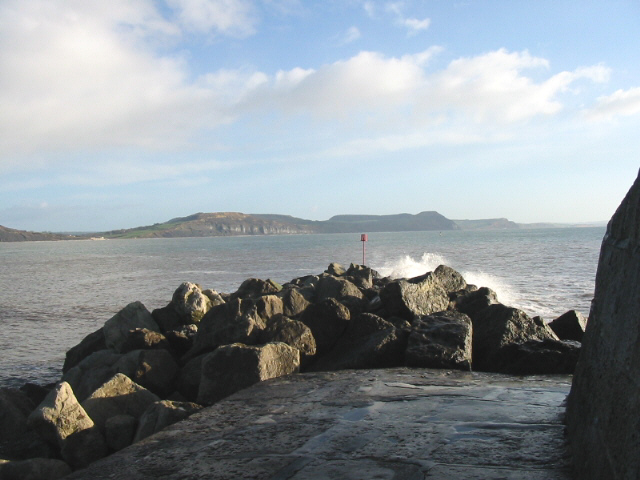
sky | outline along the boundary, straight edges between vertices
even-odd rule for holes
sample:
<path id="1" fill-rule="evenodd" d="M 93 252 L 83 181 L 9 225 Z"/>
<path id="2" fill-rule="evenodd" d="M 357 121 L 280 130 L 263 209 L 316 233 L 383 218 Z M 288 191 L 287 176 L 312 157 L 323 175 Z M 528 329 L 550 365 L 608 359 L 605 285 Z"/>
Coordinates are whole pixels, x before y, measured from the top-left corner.
<path id="1" fill-rule="evenodd" d="M 0 5 L 0 226 L 36 231 L 102 231 L 153 224 L 199 212 L 277 213 L 321 221 L 338 214 L 396 214 L 434 210 L 451 219 L 507 218 L 520 223 L 608 221 L 638 174 L 640 147 L 640 1 L 403 0 L 399 1 L 327 0 L 1 0 Z"/>

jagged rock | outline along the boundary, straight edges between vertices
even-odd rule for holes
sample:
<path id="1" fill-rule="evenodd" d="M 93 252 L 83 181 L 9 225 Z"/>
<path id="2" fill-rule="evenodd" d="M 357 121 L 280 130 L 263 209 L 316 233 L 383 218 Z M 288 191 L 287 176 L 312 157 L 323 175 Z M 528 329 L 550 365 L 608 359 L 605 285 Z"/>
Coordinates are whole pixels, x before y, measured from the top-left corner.
<path id="1" fill-rule="evenodd" d="M 356 316 L 350 321 L 344 334 L 337 341 L 333 349 L 310 366 L 309 370 L 316 371 L 374 368 L 390 368 L 402 365 L 404 361 L 404 353 L 407 343 L 407 332 L 397 329 L 394 325 L 375 315 L 368 313 L 364 313 Z"/>
<path id="2" fill-rule="evenodd" d="M 300 355 L 298 350 L 283 343 L 271 343 L 261 346 L 249 346 L 237 343 L 220 347 L 204 359 L 202 365 L 202 374 L 197 403 L 207 405 L 214 403 L 244 388 L 261 381 L 293 373 L 298 372 L 300 364 Z"/>
<path id="3" fill-rule="evenodd" d="M 110 417 L 105 423 L 105 438 L 108 448 L 113 451 L 118 451 L 132 444 L 135 434 L 138 422 L 136 418 L 130 415 L 123 414 Z"/>
<path id="4" fill-rule="evenodd" d="M 575 310 L 571 310 L 562 315 L 549 323 L 549 327 L 553 330 L 560 340 L 571 340 L 581 342 L 586 328 L 587 320 L 584 316 Z"/>
<path id="5" fill-rule="evenodd" d="M 316 354 L 316 345 L 315 340 L 311 331 L 305 324 L 299 321 L 293 320 L 283 315 L 277 315 L 270 319 L 265 330 L 261 332 L 260 343 L 282 342 L 299 350 L 301 355 L 301 364 L 304 365 L 312 357 Z"/>
<path id="6" fill-rule="evenodd" d="M 27 421 L 28 416 L 35 407 L 24 393 L 16 389 L 0 388 L 0 458 L 8 458 L 19 460 L 40 456 L 48 456 L 51 450 L 44 441 L 28 428 Z"/>
<path id="7" fill-rule="evenodd" d="M 453 368 L 463 370 L 471 370 L 472 354 L 472 323 L 470 318 L 462 313 L 451 311 L 446 311 L 430 315 L 417 320 L 413 323 L 405 354 L 406 366 L 429 368 Z"/>
<path id="8" fill-rule="evenodd" d="M 334 276 L 340 276 L 345 275 L 346 271 L 342 265 L 338 263 L 334 262 L 332 262 L 324 272 Z"/>
<path id="9" fill-rule="evenodd" d="M 283 302 L 281 298 L 275 295 L 270 294 L 259 297 L 255 302 L 258 315 L 266 322 L 272 317 L 279 314 L 283 314 Z"/>
<path id="10" fill-rule="evenodd" d="M 134 382 L 143 387 L 160 396 L 165 396 L 172 392 L 175 388 L 175 380 L 179 373 L 180 369 L 170 353 L 165 350 L 135 350 L 123 356 L 114 366 L 114 373 L 122 373 Z"/>
<path id="11" fill-rule="evenodd" d="M 352 263 L 346 273 L 346 278 L 357 286 L 362 289 L 369 289 L 373 287 L 373 283 L 374 279 L 378 277 L 378 273 L 374 270 L 370 268 L 363 265 L 358 265 Z"/>
<path id="12" fill-rule="evenodd" d="M 61 382 L 50 392 L 44 400 L 29 416 L 27 422 L 30 428 L 51 444 L 61 447 L 67 437 L 77 432 L 94 427 L 94 423 L 76 399 L 71 387 L 67 382 Z"/>
<path id="13" fill-rule="evenodd" d="M 299 288 L 289 288 L 281 292 L 283 304 L 283 314 L 288 317 L 291 318 L 297 317 L 302 314 L 311 303 Z"/>
<path id="14" fill-rule="evenodd" d="M 535 322 L 523 311 L 500 304 L 494 304 L 485 308 L 472 319 L 473 327 L 473 366 L 475 370 L 501 372 L 505 363 L 503 348 L 509 345 L 523 343 L 530 340 L 559 340 L 552 330 L 542 321 Z"/>
<path id="15" fill-rule="evenodd" d="M 316 288 L 317 302 L 321 302 L 327 299 L 332 298 L 337 300 L 349 307 L 353 307 L 358 308 L 362 303 L 363 295 L 359 288 L 347 279 L 327 275 L 320 279 Z"/>
<path id="16" fill-rule="evenodd" d="M 19 390 L 25 394 L 34 405 L 38 405 L 42 402 L 52 389 L 52 388 L 45 387 L 40 385 L 28 382 L 21 386 Z"/>
<path id="17" fill-rule="evenodd" d="M 467 292 L 463 290 L 452 302 L 452 307 L 458 311 L 463 313 L 472 318 L 472 319 L 489 306 L 499 303 L 495 292 L 489 288 L 485 287 L 480 288 Z"/>
<path id="18" fill-rule="evenodd" d="M 202 293 L 208 297 L 211 303 L 211 306 L 215 306 L 220 305 L 226 303 L 226 301 L 220 293 L 215 290 L 211 289 L 204 289 L 206 290 L 202 290 Z"/>
<path id="19" fill-rule="evenodd" d="M 200 286 L 196 284 L 188 282 L 183 282 L 176 290 L 173 295 L 171 303 L 179 317 L 182 324 L 197 324 L 211 307 L 212 303 L 209 297 L 204 294 Z"/>
<path id="20" fill-rule="evenodd" d="M 467 288 L 467 283 L 461 274 L 452 268 L 445 265 L 439 265 L 434 271 L 433 273 L 447 293 L 448 294 L 458 291 L 463 290 Z"/>
<path id="21" fill-rule="evenodd" d="M 106 421 L 113 416 L 124 414 L 139 418 L 149 405 L 161 399 L 158 396 L 134 382 L 123 374 L 118 373 L 94 392 L 82 404 L 83 407 L 100 430 L 104 431 Z"/>
<path id="22" fill-rule="evenodd" d="M 183 325 L 180 317 L 176 311 L 172 303 L 170 303 L 164 307 L 152 310 L 152 317 L 159 327 L 161 332 L 166 333 L 170 331 L 182 329 Z"/>
<path id="23" fill-rule="evenodd" d="M 380 295 L 386 309 L 391 316 L 398 316 L 407 320 L 411 321 L 415 318 L 427 315 L 447 309 L 449 302 L 448 295 L 432 271 L 427 274 L 407 280 L 403 279 L 396 280 L 389 283 L 381 290 Z"/>
<path id="24" fill-rule="evenodd" d="M 0 461 L 0 479 L 5 480 L 58 480 L 72 473 L 71 468 L 62 460 L 46 458 L 31 458 L 26 460 L 5 462 Z"/>
<path id="25" fill-rule="evenodd" d="M 580 343 L 573 341 L 564 341 L 549 339 L 543 340 L 530 340 L 523 343 L 508 345 L 502 349 L 501 356 L 504 362 L 501 371 L 504 373 L 520 375 L 556 374 L 573 374 L 580 351 Z"/>
<path id="26" fill-rule="evenodd" d="M 117 352 L 121 352 L 122 347 L 127 338 L 129 331 L 138 328 L 145 328 L 150 330 L 160 332 L 159 327 L 145 306 L 140 302 L 133 302 L 128 305 L 106 322 L 103 328 L 107 347 L 112 349 Z"/>
<path id="27" fill-rule="evenodd" d="M 64 460 L 75 469 L 85 468 L 90 464 L 108 455 L 108 448 L 105 440 L 102 434 L 96 426 L 94 428 L 82 430 L 75 433 L 66 438 L 61 450 L 61 454 Z"/>
<path id="28" fill-rule="evenodd" d="M 603 479 L 640 479 L 640 448 L 639 421 L 640 389 L 637 384 L 640 377 L 640 325 L 638 310 L 640 303 L 640 175 L 610 221 L 602 244 L 595 283 L 595 292 L 578 362 L 567 403 L 566 422 L 576 478 L 588 480 Z"/>
<path id="29" fill-rule="evenodd" d="M 134 350 L 149 349 L 166 349 L 170 346 L 166 337 L 161 333 L 144 328 L 138 328 L 129 331 L 121 347 L 121 353 L 127 353 Z"/>
<path id="30" fill-rule="evenodd" d="M 196 401 L 197 399 L 202 370 L 202 360 L 209 354 L 207 353 L 191 358 L 181 369 L 177 383 L 177 391 L 189 401 Z"/>
<path id="31" fill-rule="evenodd" d="M 173 424 L 186 418 L 202 409 L 202 406 L 191 402 L 180 402 L 165 400 L 150 405 L 140 418 L 133 442 L 137 442 Z"/>
<path id="32" fill-rule="evenodd" d="M 301 317 L 301 321 L 310 328 L 316 343 L 317 353 L 322 354 L 332 349 L 336 341 L 343 333 L 348 325 L 350 318 L 350 311 L 333 297 L 309 306 Z"/>
<path id="33" fill-rule="evenodd" d="M 198 328 L 195 324 L 182 326 L 175 330 L 170 330 L 165 332 L 165 336 L 169 343 L 171 348 L 177 357 L 181 357 L 182 356 L 193 347 Z"/>
<path id="34" fill-rule="evenodd" d="M 123 356 L 110 350 L 102 350 L 93 353 L 84 359 L 77 365 L 65 373 L 62 377 L 62 381 L 66 381 L 70 384 L 77 399 L 81 402 L 106 381 L 114 375 L 115 371 L 114 366 Z"/>
<path id="35" fill-rule="evenodd" d="M 278 293 L 283 287 L 270 279 L 264 280 L 255 278 L 251 278 L 244 281 L 236 292 L 231 295 L 231 299 L 234 300 L 240 298 L 257 298 L 263 295 L 274 294 Z"/>
<path id="36" fill-rule="evenodd" d="M 62 371 L 64 373 L 79 363 L 86 357 L 95 352 L 107 348 L 103 328 L 101 328 L 88 335 L 78 344 L 67 351 Z"/>
<path id="37" fill-rule="evenodd" d="M 230 302 L 212 308 L 201 321 L 194 342 L 194 346 L 186 355 L 187 359 L 215 349 L 219 346 L 233 343 L 256 344 L 260 331 L 265 328 L 265 321 L 259 314 L 255 302 L 251 299 L 244 299 L 238 298 Z"/>

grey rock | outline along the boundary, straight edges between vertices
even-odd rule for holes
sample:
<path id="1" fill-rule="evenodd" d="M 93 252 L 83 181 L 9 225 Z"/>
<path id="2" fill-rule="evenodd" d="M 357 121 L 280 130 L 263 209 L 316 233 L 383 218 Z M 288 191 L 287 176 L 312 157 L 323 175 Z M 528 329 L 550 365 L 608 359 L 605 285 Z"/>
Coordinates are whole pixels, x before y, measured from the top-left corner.
<path id="1" fill-rule="evenodd" d="M 267 324 L 267 328 L 261 333 L 260 339 L 260 343 L 282 342 L 299 350 L 301 357 L 301 364 L 304 365 L 316 354 L 316 343 L 310 328 L 300 321 L 290 319 L 283 315 L 277 315 L 271 318 Z"/>
<path id="2" fill-rule="evenodd" d="M 463 290 L 467 288 L 467 283 L 461 274 L 452 268 L 445 265 L 440 265 L 434 270 L 433 275 L 437 278 L 444 289 L 449 294 L 458 291 Z"/>
<path id="3" fill-rule="evenodd" d="M 183 322 L 175 309 L 173 303 L 170 303 L 164 307 L 152 310 L 152 317 L 159 327 L 161 332 L 165 333 L 169 331 L 178 330 L 183 327 Z"/>
<path id="4" fill-rule="evenodd" d="M 122 347 L 127 338 L 130 331 L 139 328 L 145 328 L 154 331 L 160 332 L 160 328 L 152 317 L 150 313 L 141 302 L 133 302 L 128 305 L 106 322 L 103 328 L 107 347 L 112 349 L 117 352 L 121 352 Z"/>
<path id="5" fill-rule="evenodd" d="M 543 340 L 531 340 L 518 344 L 512 344 L 504 347 L 501 356 L 503 360 L 503 366 L 500 370 L 505 373 L 521 375 L 562 374 L 572 374 L 575 369 L 580 350 L 580 343 L 575 341 L 565 341 L 549 339 Z"/>
<path id="6" fill-rule="evenodd" d="M 177 382 L 177 391 L 189 401 L 196 401 L 197 399 L 201 378 L 202 368 L 202 361 L 208 354 L 206 353 L 195 357 L 186 362 L 181 368 Z"/>
<path id="7" fill-rule="evenodd" d="M 301 317 L 301 321 L 310 328 L 316 343 L 317 353 L 322 354 L 332 349 L 338 339 L 344 332 L 348 325 L 351 315 L 348 309 L 335 299 L 330 298 L 320 302 L 309 306 Z"/>
<path id="8" fill-rule="evenodd" d="M 337 341 L 333 349 L 317 360 L 309 367 L 309 371 L 324 371 L 348 369 L 387 368 L 403 365 L 408 332 L 398 329 L 392 324 L 373 314 L 365 313 L 356 316 L 350 321 L 344 334 Z"/>
<path id="9" fill-rule="evenodd" d="M 560 340 L 571 340 L 581 342 L 586 328 L 587 320 L 582 314 L 574 310 L 570 310 L 556 319 L 549 323 L 549 327 L 553 330 Z"/>
<path id="10" fill-rule="evenodd" d="M 77 365 L 66 372 L 62 377 L 62 381 L 66 381 L 70 384 L 77 399 L 81 402 L 106 381 L 114 375 L 115 369 L 114 365 L 122 358 L 121 354 L 116 353 L 111 350 L 103 350 L 92 353 Z"/>
<path id="11" fill-rule="evenodd" d="M 226 345 L 219 348 L 204 359 L 202 365 L 202 374 L 197 403 L 205 405 L 210 405 L 230 395 L 255 383 L 269 379 L 298 372 L 300 364 L 300 355 L 298 350 L 283 343 L 270 343 L 262 346 L 249 346 L 241 344 Z"/>
<path id="12" fill-rule="evenodd" d="M 470 318 L 462 313 L 451 311 L 446 311 L 429 315 L 418 320 L 413 323 L 405 354 L 406 366 L 418 367 L 471 370 L 472 360 L 472 323 Z"/>
<path id="13" fill-rule="evenodd" d="M 282 289 L 282 286 L 270 279 L 264 280 L 255 278 L 251 278 L 244 281 L 236 292 L 231 295 L 231 299 L 234 300 L 240 298 L 257 298 L 263 295 L 276 294 Z"/>
<path id="14" fill-rule="evenodd" d="M 121 353 L 127 353 L 134 350 L 147 349 L 166 349 L 170 347 L 169 343 L 166 337 L 161 333 L 144 328 L 137 328 L 129 331 L 121 347 Z"/>
<path id="15" fill-rule="evenodd" d="M 165 396 L 172 392 L 175 388 L 175 381 L 180 369 L 170 353 L 165 350 L 135 350 L 123 356 L 114 366 L 114 373 L 122 373 L 134 382 L 160 396 Z"/>
<path id="16" fill-rule="evenodd" d="M 282 299 L 278 296 L 271 294 L 259 297 L 255 302 L 256 307 L 258 315 L 266 322 L 271 318 L 276 315 L 282 314 L 284 306 Z"/>
<path id="17" fill-rule="evenodd" d="M 118 373 L 105 383 L 81 404 L 83 407 L 100 430 L 104 431 L 106 421 L 113 416 L 125 414 L 139 418 L 149 405 L 161 399 L 158 396 L 137 384 L 123 374 Z"/>
<path id="18" fill-rule="evenodd" d="M 457 296 L 452 303 L 453 308 L 467 315 L 473 319 L 488 307 L 499 303 L 495 292 L 487 287 L 482 287 L 475 290 L 458 292 L 461 294 Z"/>
<path id="19" fill-rule="evenodd" d="M 352 263 L 346 273 L 346 276 L 349 280 L 360 288 L 365 289 L 369 289 L 373 287 L 374 279 L 379 277 L 379 274 L 374 270 L 369 267 Z"/>
<path id="20" fill-rule="evenodd" d="M 500 304 L 493 304 L 480 311 L 475 317 L 471 317 L 473 324 L 473 369 L 484 371 L 502 371 L 507 360 L 503 348 L 509 345 L 523 343 L 530 340 L 558 340 L 555 334 L 542 320 L 536 321 L 520 310 Z"/>
<path id="21" fill-rule="evenodd" d="M 66 372 L 92 353 L 100 350 L 107 349 L 106 345 L 103 327 L 88 335 L 77 345 L 71 348 L 66 354 L 63 369 L 63 373 Z"/>
<path id="22" fill-rule="evenodd" d="M 640 175 L 610 221 L 602 244 L 596 277 L 594 297 L 570 394 L 568 398 L 566 416 L 567 428 L 577 479 L 640 479 L 640 411 L 640 389 L 637 384 L 640 377 L 640 323 L 638 313 L 640 302 Z"/>
<path id="23" fill-rule="evenodd" d="M 226 303 L 225 299 L 223 297 L 220 293 L 215 290 L 211 289 L 204 289 L 206 290 L 202 290 L 202 293 L 208 297 L 210 301 L 212 306 L 220 305 Z"/>
<path id="24" fill-rule="evenodd" d="M 288 317 L 291 318 L 297 317 L 301 315 L 311 303 L 304 295 L 299 288 L 288 288 L 281 293 L 283 304 L 283 314 Z"/>
<path id="25" fill-rule="evenodd" d="M 109 449 L 113 451 L 118 451 L 132 444 L 136 432 L 138 421 L 136 418 L 130 415 L 123 414 L 110 417 L 105 423 L 105 440 Z"/>
<path id="26" fill-rule="evenodd" d="M 341 276 L 345 274 L 346 272 L 345 268 L 340 264 L 335 262 L 332 262 L 325 271 L 327 273 L 334 276 Z"/>
<path id="27" fill-rule="evenodd" d="M 24 393 L 16 389 L 0 388 L 0 458 L 8 458 L 19 460 L 40 456 L 44 457 L 49 455 L 51 448 L 34 432 L 28 428 L 27 421 L 28 416 L 35 407 Z"/>
<path id="28" fill-rule="evenodd" d="M 182 356 L 193 347 L 198 329 L 197 325 L 193 324 L 182 326 L 174 330 L 165 331 L 165 335 L 170 345 L 171 349 L 178 358 Z"/>
<path id="29" fill-rule="evenodd" d="M 94 427 L 94 423 L 76 399 L 71 387 L 67 382 L 61 382 L 50 392 L 44 400 L 28 417 L 28 426 L 51 444 L 61 447 L 67 437 L 77 432 Z"/>
<path id="30" fill-rule="evenodd" d="M 358 307 L 362 303 L 363 295 L 359 288 L 347 279 L 327 275 L 320 279 L 317 286 L 317 303 L 327 299 L 332 298 L 337 300 L 349 307 Z"/>
<path id="31" fill-rule="evenodd" d="M 138 426 L 133 442 L 135 443 L 149 436 L 162 430 L 168 426 L 185 419 L 203 408 L 201 405 L 189 402 L 179 402 L 167 400 L 163 400 L 150 405 L 140 418 Z"/>
<path id="32" fill-rule="evenodd" d="M 57 480 L 71 474 L 72 470 L 64 461 L 56 459 L 44 458 L 33 458 L 25 460 L 19 461 L 4 462 L 0 461 L 0 479 L 5 480 Z"/>
<path id="33" fill-rule="evenodd" d="M 234 343 L 255 344 L 261 331 L 266 325 L 264 320 L 259 314 L 254 300 L 237 298 L 225 304 L 213 307 L 201 321 L 195 339 L 193 348 L 187 353 L 186 360 L 206 352 L 213 350 L 220 346 Z"/>
<path id="34" fill-rule="evenodd" d="M 197 324 L 211 307 L 212 303 L 210 299 L 202 290 L 200 286 L 194 283 L 184 282 L 177 288 L 172 297 L 171 303 L 183 324 Z"/>
<path id="35" fill-rule="evenodd" d="M 61 454 L 64 460 L 74 469 L 80 469 L 85 468 L 90 464 L 108 455 L 108 448 L 105 440 L 102 434 L 96 426 L 94 428 L 82 430 L 75 433 L 66 438 L 61 450 Z"/>
<path id="36" fill-rule="evenodd" d="M 431 272 L 424 275 L 407 280 L 403 279 L 396 280 L 389 283 L 381 290 L 380 295 L 386 309 L 391 316 L 398 316 L 407 320 L 411 321 L 415 318 L 427 315 L 448 309 L 449 299 L 447 293 L 436 276 Z"/>

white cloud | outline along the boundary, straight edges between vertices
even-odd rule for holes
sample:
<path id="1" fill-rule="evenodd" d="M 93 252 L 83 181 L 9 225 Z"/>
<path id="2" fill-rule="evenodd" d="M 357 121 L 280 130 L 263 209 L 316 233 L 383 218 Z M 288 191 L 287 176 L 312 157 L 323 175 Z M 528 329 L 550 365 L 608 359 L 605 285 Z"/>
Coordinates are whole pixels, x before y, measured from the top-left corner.
<path id="1" fill-rule="evenodd" d="M 343 39 L 343 43 L 350 43 L 360 38 L 361 34 L 360 30 L 357 27 L 353 26 L 349 28 L 345 34 Z"/>
<path id="2" fill-rule="evenodd" d="M 221 33 L 232 36 L 243 37 L 255 34 L 255 27 L 258 19 L 252 2 L 247 0 L 167 0 L 168 5 L 176 10 L 181 24 L 190 30 L 201 33 Z"/>
<path id="3" fill-rule="evenodd" d="M 408 35 L 414 35 L 429 28 L 431 21 L 429 18 L 420 19 L 407 17 L 404 13 L 405 7 L 405 2 L 390 2 L 385 5 L 385 10 L 396 17 L 395 24 L 408 30 Z"/>
<path id="4" fill-rule="evenodd" d="M 640 87 L 636 87 L 625 90 L 620 89 L 608 96 L 598 97 L 596 106 L 586 112 L 587 117 L 593 120 L 611 120 L 618 116 L 630 116 L 640 114 Z"/>
<path id="5" fill-rule="evenodd" d="M 428 29 L 430 25 L 431 21 L 429 18 L 426 18 L 421 20 L 413 18 L 408 18 L 403 20 L 403 24 L 409 29 L 409 34 L 415 34 L 421 31 Z"/>

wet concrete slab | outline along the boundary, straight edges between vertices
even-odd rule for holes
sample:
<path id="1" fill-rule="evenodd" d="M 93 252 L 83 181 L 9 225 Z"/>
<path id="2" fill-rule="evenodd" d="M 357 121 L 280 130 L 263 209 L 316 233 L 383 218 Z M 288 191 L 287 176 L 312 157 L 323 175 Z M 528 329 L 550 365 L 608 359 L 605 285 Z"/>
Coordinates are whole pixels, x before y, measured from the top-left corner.
<path id="1" fill-rule="evenodd" d="M 301 374 L 271 380 L 250 387 L 143 441 L 71 475 L 70 479 L 257 479 L 284 480 L 339 479 L 354 480 L 490 479 L 565 480 L 571 477 L 562 421 L 565 400 L 570 388 L 570 376 L 515 377 L 493 374 L 402 368 Z"/>

